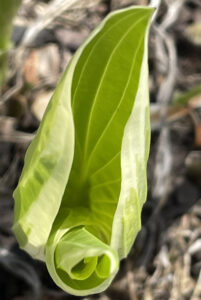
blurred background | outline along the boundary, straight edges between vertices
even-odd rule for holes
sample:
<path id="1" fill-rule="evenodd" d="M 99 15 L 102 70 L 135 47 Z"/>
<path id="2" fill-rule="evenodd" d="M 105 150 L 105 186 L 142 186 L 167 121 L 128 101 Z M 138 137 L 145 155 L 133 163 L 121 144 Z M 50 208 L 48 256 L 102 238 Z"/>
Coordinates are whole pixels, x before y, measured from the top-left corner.
<path id="1" fill-rule="evenodd" d="M 44 263 L 32 259 L 24 251 L 20 250 L 11 229 L 13 221 L 13 202 L 12 193 L 18 181 L 22 169 L 25 152 L 34 136 L 49 100 L 60 77 L 75 51 L 88 35 L 110 11 L 133 4 L 148 5 L 148 0 L 37 0 L 23 0 L 13 21 L 13 27 L 8 29 L 8 41 L 2 46 L 0 41 L 0 67 L 5 72 L 0 74 L 1 89 L 0 102 L 0 300 L 66 300 L 70 299 L 131 300 L 181 300 L 185 299 L 197 300 L 201 299 L 201 127 L 201 0 L 163 0 L 151 30 L 149 42 L 149 64 L 150 74 L 149 81 L 150 91 L 152 135 L 150 156 L 148 166 L 148 198 L 143 210 L 142 221 L 142 228 L 127 259 L 122 261 L 120 271 L 110 288 L 102 294 L 88 297 L 75 297 L 65 293 L 55 286 L 48 273 Z M 5 35 L 1 26 L 3 18 L 7 17 L 1 7 L 0 16 L 0 38 Z M 12 45 L 9 41 L 12 28 Z M 11 20 L 16 13 L 12 11 Z M 0 6 L 6 1 L 0 0 Z M 8 66 L 4 65 L 8 58 Z"/>

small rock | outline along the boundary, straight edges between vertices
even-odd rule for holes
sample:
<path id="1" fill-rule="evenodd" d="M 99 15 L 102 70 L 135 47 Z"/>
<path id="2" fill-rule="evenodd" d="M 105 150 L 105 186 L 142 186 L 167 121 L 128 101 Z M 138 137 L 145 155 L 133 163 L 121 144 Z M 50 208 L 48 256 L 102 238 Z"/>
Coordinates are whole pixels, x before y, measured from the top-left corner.
<path id="1" fill-rule="evenodd" d="M 196 45 L 199 46 L 201 46 L 201 22 L 197 22 L 195 23 L 194 23 L 188 26 L 185 31 L 185 35 L 190 41 L 191 42 Z"/>
<path id="2" fill-rule="evenodd" d="M 35 85 L 39 84 L 41 81 L 50 82 L 55 82 L 58 78 L 60 67 L 61 60 L 58 47 L 54 44 L 50 44 L 42 48 L 32 50 L 26 59 L 24 66 L 24 75 L 26 82 L 30 84 Z"/>
<path id="3" fill-rule="evenodd" d="M 52 90 L 50 91 L 40 92 L 35 99 L 35 100 L 31 107 L 31 110 L 35 117 L 40 121 L 41 121 L 47 106 L 52 96 L 54 91 Z"/>
<path id="4" fill-rule="evenodd" d="M 56 32 L 56 37 L 59 42 L 60 43 L 64 46 L 68 48 L 73 51 L 75 51 L 82 43 L 85 40 L 89 33 L 88 30 L 84 29 L 80 31 L 70 30 L 62 28 L 58 28 Z"/>

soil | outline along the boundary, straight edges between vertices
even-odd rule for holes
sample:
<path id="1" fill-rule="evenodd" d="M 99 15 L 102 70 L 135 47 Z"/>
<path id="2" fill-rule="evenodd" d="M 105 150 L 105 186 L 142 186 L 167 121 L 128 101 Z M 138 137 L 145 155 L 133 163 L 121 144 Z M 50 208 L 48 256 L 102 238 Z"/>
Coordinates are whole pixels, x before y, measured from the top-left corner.
<path id="1" fill-rule="evenodd" d="M 119 272 L 111 286 L 104 293 L 88 297 L 75 297 L 60 290 L 51 279 L 43 262 L 33 260 L 29 255 L 19 248 L 12 231 L 14 203 L 12 193 L 17 184 L 23 165 L 26 150 L 34 136 L 48 102 L 61 75 L 73 54 L 87 36 L 111 10 L 130 5 L 148 5 L 146 0 L 127 1 L 123 0 L 84 0 L 65 10 L 60 11 L 56 16 L 46 13 L 51 10 L 52 1 L 41 1 L 25 0 L 22 4 L 15 19 L 12 38 L 13 48 L 9 54 L 9 70 L 0 98 L 0 300 L 11 300 L 39 299 L 46 300 L 82 299 L 119 300 L 166 300 L 197 300 L 201 298 L 201 96 L 201 0 L 163 0 L 151 30 L 149 44 L 150 93 L 152 134 L 150 155 L 148 165 L 148 196 L 142 212 L 142 228 L 127 259 L 122 261 Z M 36 20 L 40 20 L 41 28 L 28 38 L 26 34 L 36 24 Z"/>

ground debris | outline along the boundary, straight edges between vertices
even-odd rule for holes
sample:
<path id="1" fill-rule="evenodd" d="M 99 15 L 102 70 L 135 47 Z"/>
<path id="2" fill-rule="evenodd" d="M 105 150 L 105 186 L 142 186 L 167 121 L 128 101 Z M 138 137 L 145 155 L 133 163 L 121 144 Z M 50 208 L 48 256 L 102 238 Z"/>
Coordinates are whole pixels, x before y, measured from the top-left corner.
<path id="1" fill-rule="evenodd" d="M 24 0 L 14 24 L 13 39 L 13 48 L 10 53 L 8 77 L 0 97 L 0 300 L 30 299 L 55 300 L 169 300 L 201 300 L 201 199 L 201 120 L 200 84 L 201 80 L 201 42 L 200 38 L 201 6 L 200 0 L 162 0 L 160 9 L 150 35 L 149 52 L 151 119 L 152 130 L 151 151 L 148 167 L 148 200 L 143 210 L 142 221 L 142 229 L 128 258 L 121 262 L 121 268 L 116 278 L 108 290 L 101 294 L 88 297 L 73 297 L 57 288 L 50 277 L 44 263 L 32 260 L 27 254 L 19 249 L 12 231 L 13 215 L 13 203 L 12 194 L 20 175 L 27 147 L 34 136 L 44 112 L 58 81 L 75 51 L 91 32 L 110 11 L 133 4 L 140 5 L 148 5 L 148 0 L 92 0 L 76 1 L 42 0 L 38 1 Z"/>

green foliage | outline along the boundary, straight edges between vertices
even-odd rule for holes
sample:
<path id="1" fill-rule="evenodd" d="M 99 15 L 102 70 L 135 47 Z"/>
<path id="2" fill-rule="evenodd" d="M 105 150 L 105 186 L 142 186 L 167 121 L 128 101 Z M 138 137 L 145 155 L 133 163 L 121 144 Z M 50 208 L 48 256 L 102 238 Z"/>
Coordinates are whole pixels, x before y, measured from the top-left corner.
<path id="1" fill-rule="evenodd" d="M 7 67 L 7 51 L 9 50 L 11 43 L 10 41 L 12 29 L 12 22 L 14 17 L 21 2 L 21 0 L 0 0 L 0 88 L 5 78 Z"/>
<path id="2" fill-rule="evenodd" d="M 197 85 L 187 91 L 182 93 L 180 92 L 176 92 L 173 98 L 173 102 L 172 100 L 173 105 L 187 105 L 189 101 L 190 100 L 194 97 L 200 94 L 201 94 L 201 84 L 200 84 L 198 85 Z"/>
<path id="3" fill-rule="evenodd" d="M 150 20 L 154 8 L 138 7 L 131 7 L 110 14 L 95 30 L 74 55 L 54 93 L 38 131 L 26 154 L 24 167 L 19 184 L 14 193 L 15 203 L 15 220 L 13 228 L 20 245 L 34 257 L 44 260 L 53 279 L 63 290 L 76 295 L 85 295 L 99 292 L 107 288 L 118 270 L 120 260 L 127 255 L 141 226 L 141 210 L 146 198 L 146 167 L 149 149 L 150 136 L 147 55 L 147 37 Z"/>

